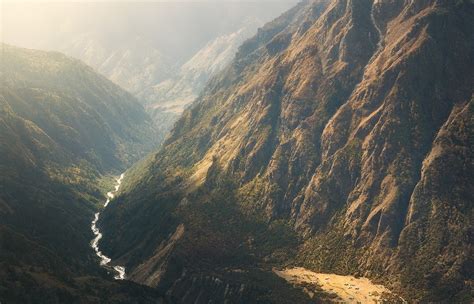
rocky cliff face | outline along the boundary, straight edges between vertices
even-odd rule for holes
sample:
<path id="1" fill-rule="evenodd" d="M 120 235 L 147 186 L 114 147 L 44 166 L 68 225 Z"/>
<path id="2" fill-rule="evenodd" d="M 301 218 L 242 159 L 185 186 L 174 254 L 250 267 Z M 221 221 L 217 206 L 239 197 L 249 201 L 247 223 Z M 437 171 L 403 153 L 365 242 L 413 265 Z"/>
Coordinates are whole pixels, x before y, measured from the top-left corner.
<path id="1" fill-rule="evenodd" d="M 472 284 L 472 203 L 473 165 L 472 150 L 473 20 L 474 7 L 471 1 L 364 1 L 335 0 L 304 2 L 262 28 L 256 36 L 243 44 L 231 66 L 209 83 L 196 104 L 184 113 L 160 151 L 132 173 L 122 197 L 107 213 L 103 224 L 108 234 L 108 247 L 132 269 L 148 263 L 170 243 L 170 236 L 183 224 L 183 233 L 160 261 L 156 286 L 184 270 L 226 273 L 225 266 L 271 265 L 290 261 L 323 271 L 359 274 L 381 279 L 411 300 L 440 301 L 448 299 L 467 302 Z M 106 227 L 123 223 L 123 229 L 114 232 Z M 278 243 L 271 238 L 279 234 Z"/>

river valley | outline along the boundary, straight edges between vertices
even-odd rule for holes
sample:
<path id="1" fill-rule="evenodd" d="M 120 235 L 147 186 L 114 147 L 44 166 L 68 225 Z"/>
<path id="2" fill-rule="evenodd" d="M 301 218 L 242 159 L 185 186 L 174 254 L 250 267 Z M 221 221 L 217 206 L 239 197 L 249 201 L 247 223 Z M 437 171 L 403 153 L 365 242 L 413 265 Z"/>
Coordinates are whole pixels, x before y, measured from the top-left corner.
<path id="1" fill-rule="evenodd" d="M 113 266 L 108 265 L 111 261 L 111 259 L 101 252 L 99 247 L 99 243 L 103 235 L 102 234 L 97 226 L 97 223 L 100 217 L 100 211 L 94 214 L 94 218 L 91 224 L 91 229 L 95 236 L 95 237 L 91 242 L 91 246 L 94 250 L 96 254 L 100 259 L 100 265 L 104 267 L 111 268 L 116 272 L 115 279 L 120 280 L 124 280 L 126 277 L 125 267 L 117 265 Z M 121 185 L 122 181 L 124 177 L 124 174 L 121 174 L 119 178 L 116 180 L 116 184 L 113 191 L 107 193 L 107 198 L 104 204 L 105 209 L 113 198 L 114 198 L 115 194 L 119 189 Z"/>

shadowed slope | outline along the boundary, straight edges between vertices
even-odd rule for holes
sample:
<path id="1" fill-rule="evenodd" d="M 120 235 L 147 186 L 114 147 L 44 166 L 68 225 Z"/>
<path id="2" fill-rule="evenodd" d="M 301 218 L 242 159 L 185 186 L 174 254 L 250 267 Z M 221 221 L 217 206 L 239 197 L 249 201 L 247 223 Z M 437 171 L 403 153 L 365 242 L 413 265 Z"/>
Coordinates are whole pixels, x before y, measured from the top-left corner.
<path id="1" fill-rule="evenodd" d="M 150 303 L 158 301 L 159 295 L 154 291 L 128 283 L 119 285 L 107 278 L 107 273 L 99 268 L 94 253 L 89 245 L 92 235 L 89 226 L 97 203 L 103 200 L 104 194 L 103 181 L 98 182 L 103 174 L 110 174 L 123 169 L 152 148 L 157 139 L 149 119 L 133 97 L 80 62 L 60 54 L 22 49 L 3 44 L 0 61 L 1 73 L 0 115 L 0 301 L 11 303 L 90 303 L 123 302 L 132 303 L 139 300 Z M 142 292 L 142 296 L 134 297 L 132 292 Z"/>

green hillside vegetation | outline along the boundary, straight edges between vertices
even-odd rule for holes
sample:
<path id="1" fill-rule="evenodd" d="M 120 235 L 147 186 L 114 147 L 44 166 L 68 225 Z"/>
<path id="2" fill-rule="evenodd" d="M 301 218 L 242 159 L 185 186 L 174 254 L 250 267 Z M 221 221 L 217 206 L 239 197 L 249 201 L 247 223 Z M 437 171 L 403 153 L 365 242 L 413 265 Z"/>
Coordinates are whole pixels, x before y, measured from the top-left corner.
<path id="1" fill-rule="evenodd" d="M 134 98 L 81 62 L 56 53 L 22 49 L 2 44 L 0 63 L 1 78 L 0 107 L 0 263 L 0 300 L 9 303 L 88 303 L 121 302 L 131 298 L 130 291 L 143 290 L 143 299 L 157 299 L 156 293 L 130 283 L 123 286 L 111 281 L 106 271 L 100 268 L 93 251 L 89 245 L 92 235 L 90 224 L 93 214 L 105 199 L 105 192 L 110 190 L 112 184 L 106 176 L 119 173 L 154 147 L 158 141 L 149 118 Z M 112 290 L 117 293 L 111 297 Z"/>

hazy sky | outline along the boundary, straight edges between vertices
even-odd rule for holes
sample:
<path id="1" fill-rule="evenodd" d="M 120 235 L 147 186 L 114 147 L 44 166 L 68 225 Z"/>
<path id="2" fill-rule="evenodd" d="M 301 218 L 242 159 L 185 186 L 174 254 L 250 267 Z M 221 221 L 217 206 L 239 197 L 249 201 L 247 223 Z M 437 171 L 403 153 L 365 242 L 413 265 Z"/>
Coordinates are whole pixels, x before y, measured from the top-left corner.
<path id="1" fill-rule="evenodd" d="M 136 3 L 143 2 L 289 2 L 293 3 L 298 1 L 296 0 L 0 0 L 0 5 L 3 1 L 3 3 L 46 3 L 50 2 L 59 3 L 69 3 L 88 2 L 92 3 L 99 2 L 138 2 Z"/>
<path id="2" fill-rule="evenodd" d="M 88 40 L 88 44 L 100 43 L 102 47 L 112 49 L 133 43 L 138 38 L 152 44 L 164 54 L 184 59 L 213 38 L 240 29 L 244 20 L 256 18 L 263 22 L 271 20 L 295 4 L 298 0 L 185 0 L 173 1 L 169 0 L 159 1 L 127 0 L 66 0 L 59 1 L 27 0 L 3 1 L 0 17 L 0 41 L 22 47 L 62 51 L 77 42 Z"/>

